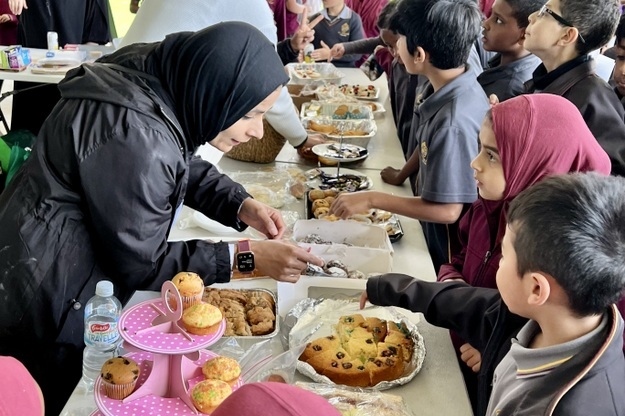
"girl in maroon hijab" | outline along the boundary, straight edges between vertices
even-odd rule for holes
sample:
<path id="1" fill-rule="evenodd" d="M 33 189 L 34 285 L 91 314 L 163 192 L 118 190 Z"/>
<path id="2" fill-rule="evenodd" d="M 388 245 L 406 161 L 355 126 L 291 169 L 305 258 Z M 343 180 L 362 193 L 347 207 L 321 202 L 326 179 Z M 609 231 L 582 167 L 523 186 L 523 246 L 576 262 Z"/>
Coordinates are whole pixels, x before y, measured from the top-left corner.
<path id="1" fill-rule="evenodd" d="M 439 281 L 454 279 L 463 280 L 472 286 L 497 288 L 495 278 L 501 256 L 501 243 L 506 226 L 506 212 L 511 201 L 521 192 L 549 175 L 576 172 L 595 171 L 609 176 L 611 169 L 610 160 L 588 128 L 577 108 L 567 100 L 552 94 L 520 95 L 496 105 L 487 114 L 479 135 L 481 150 L 471 164 L 479 191 L 479 197 L 460 220 L 458 232 L 462 250 L 452 255 L 452 263 L 441 266 L 438 276 Z M 481 353 L 452 333 L 452 340 L 459 357 L 466 365 L 461 365 L 469 396 L 473 399 L 477 382 L 474 372 L 480 371 Z"/>
<path id="2" fill-rule="evenodd" d="M 505 215 L 509 204 L 520 192 L 549 175 L 573 172 L 596 171 L 608 175 L 611 167 L 609 159 L 587 127 L 578 110 L 566 100 L 552 94 L 535 94 L 519 96 L 494 106 L 485 120 L 480 131 L 481 151 L 472 163 L 480 197 L 460 220 L 459 231 L 462 249 L 452 257 L 452 263 L 443 265 L 439 271 L 438 280 L 461 279 L 473 286 L 496 288 L 495 276 L 501 254 L 501 245 L 506 223 Z"/>

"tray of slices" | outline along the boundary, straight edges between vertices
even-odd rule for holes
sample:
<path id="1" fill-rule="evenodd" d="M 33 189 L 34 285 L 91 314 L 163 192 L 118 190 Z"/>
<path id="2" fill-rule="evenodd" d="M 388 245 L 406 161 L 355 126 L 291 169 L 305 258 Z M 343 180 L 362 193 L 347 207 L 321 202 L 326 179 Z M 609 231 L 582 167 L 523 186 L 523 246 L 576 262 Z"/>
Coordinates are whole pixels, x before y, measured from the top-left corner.
<path id="1" fill-rule="evenodd" d="M 388 211 L 377 209 L 372 209 L 365 213 L 356 214 L 349 218 L 351 220 L 383 227 L 386 231 L 391 242 L 392 243 L 399 241 L 403 237 L 404 233 L 398 216 Z M 322 191 L 309 190 L 306 194 L 305 214 L 305 218 L 310 219 L 319 219 L 329 221 L 336 221 L 340 218 L 329 213 L 329 208 L 340 192 L 332 191 L 334 190 Z"/>
<path id="2" fill-rule="evenodd" d="M 328 117 L 337 120 L 347 120 L 351 119 L 355 120 L 368 119 L 373 119 L 373 110 L 371 106 L 357 102 L 353 103 L 333 103 L 314 101 L 303 103 L 300 113 L 300 118 L 305 118 Z"/>
<path id="3" fill-rule="evenodd" d="M 318 83 L 331 82 L 338 83 L 345 75 L 337 69 L 332 63 L 298 63 L 296 64 L 287 64 L 290 73 L 296 83 Z"/>

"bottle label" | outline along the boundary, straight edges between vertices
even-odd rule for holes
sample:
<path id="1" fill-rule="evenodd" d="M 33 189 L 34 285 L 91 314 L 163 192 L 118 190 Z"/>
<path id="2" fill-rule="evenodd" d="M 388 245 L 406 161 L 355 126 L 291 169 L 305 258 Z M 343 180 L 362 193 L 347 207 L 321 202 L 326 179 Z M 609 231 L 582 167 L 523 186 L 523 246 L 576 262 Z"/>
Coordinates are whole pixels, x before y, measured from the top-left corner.
<path id="1" fill-rule="evenodd" d="M 85 342 L 91 344 L 112 344 L 116 342 L 119 338 L 119 333 L 117 325 L 117 322 L 91 322 L 89 325 L 85 335 L 86 336 Z"/>

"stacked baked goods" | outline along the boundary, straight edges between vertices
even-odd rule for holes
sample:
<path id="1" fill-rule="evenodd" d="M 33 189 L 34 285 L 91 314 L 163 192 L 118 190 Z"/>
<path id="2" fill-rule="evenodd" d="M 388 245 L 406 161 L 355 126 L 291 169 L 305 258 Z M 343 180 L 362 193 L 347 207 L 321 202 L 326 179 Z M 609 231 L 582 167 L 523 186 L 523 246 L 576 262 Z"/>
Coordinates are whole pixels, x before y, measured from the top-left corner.
<path id="1" fill-rule="evenodd" d="M 172 278 L 172 282 L 176 287 L 181 295 L 183 306 L 183 310 L 201 301 L 204 289 L 204 284 L 199 275 L 193 272 L 179 272 Z M 175 307 L 175 301 L 174 297 L 169 297 L 168 302 L 172 308 Z"/>
<path id="2" fill-rule="evenodd" d="M 237 361 L 231 358 L 222 356 L 218 356 L 210 359 L 205 362 L 202 367 L 202 373 L 206 379 L 198 383 L 191 389 L 190 396 L 195 407 L 202 413 L 209 414 L 213 411 L 231 394 L 236 383 L 238 382 L 241 371 L 240 367 Z"/>
<path id="3" fill-rule="evenodd" d="M 275 302 L 272 296 L 267 291 L 253 290 L 237 290 L 206 288 L 203 300 L 208 303 L 217 307 L 226 319 L 226 325 L 225 336 L 248 336 L 265 335 L 274 331 L 276 322 Z"/>
<path id="4" fill-rule="evenodd" d="M 335 329 L 336 334 L 316 339 L 309 343 L 299 359 L 311 365 L 316 372 L 327 377 L 335 383 L 358 387 L 374 386 L 380 382 L 395 380 L 403 375 L 407 364 L 411 359 L 414 349 L 414 343 L 407 330 L 403 324 L 384 321 L 377 318 L 365 318 L 359 314 L 340 317 Z"/>
<path id="5" fill-rule="evenodd" d="M 211 414 L 232 392 L 232 388 L 226 383 L 220 380 L 203 380 L 195 385 L 191 391 L 190 396 L 193 404 L 199 412 L 206 414 Z"/>
<path id="6" fill-rule="evenodd" d="M 183 326 L 187 332 L 197 335 L 209 335 L 217 332 L 223 319 L 221 311 L 216 307 L 207 303 L 201 302 L 196 304 L 195 304 L 184 310 L 181 321 Z"/>
<path id="7" fill-rule="evenodd" d="M 121 400 L 127 397 L 133 392 L 141 370 L 136 362 L 130 358 L 118 356 L 107 360 L 103 365 L 101 371 L 101 376 L 105 391 L 106 396 L 112 399 Z"/>

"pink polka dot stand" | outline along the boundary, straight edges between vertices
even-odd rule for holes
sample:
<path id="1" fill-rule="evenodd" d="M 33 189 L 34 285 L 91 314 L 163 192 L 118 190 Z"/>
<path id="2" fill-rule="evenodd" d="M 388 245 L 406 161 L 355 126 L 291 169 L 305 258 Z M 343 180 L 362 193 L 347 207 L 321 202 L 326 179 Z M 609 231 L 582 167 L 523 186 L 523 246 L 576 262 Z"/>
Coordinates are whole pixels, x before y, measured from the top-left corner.
<path id="1" fill-rule="evenodd" d="M 111 399 L 106 396 L 104 386 L 101 378 L 98 378 L 95 385 L 95 400 L 99 410 L 92 413 L 91 416 L 147 416 L 151 415 L 168 416 L 183 416 L 200 414 L 196 410 L 189 407 L 182 400 L 178 398 L 159 397 L 151 394 L 125 403 L 120 400 Z M 150 373 L 152 365 L 153 355 L 148 352 L 129 353 L 126 356 L 136 361 L 140 367 L 140 376 L 135 387 L 135 391 L 145 383 Z M 218 355 L 208 350 L 201 350 L 199 359 L 193 362 L 196 366 L 200 367 L 209 359 Z M 201 375 L 187 380 L 189 389 L 193 389 L 193 386 L 205 378 Z M 236 391 L 243 383 L 240 379 L 232 389 Z"/>
<path id="2" fill-rule="evenodd" d="M 216 333 L 204 336 L 189 334 L 192 340 L 190 340 L 181 333 L 177 332 L 165 332 L 161 329 L 157 328 L 150 330 L 153 321 L 160 316 L 159 312 L 152 306 L 152 304 L 161 310 L 165 311 L 164 305 L 162 299 L 156 299 L 143 302 L 134 306 L 122 314 L 119 321 L 120 334 L 125 341 L 145 351 L 163 354 L 182 354 L 195 351 L 210 346 L 220 339 L 224 332 L 226 327 L 225 318 Z"/>

